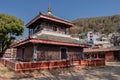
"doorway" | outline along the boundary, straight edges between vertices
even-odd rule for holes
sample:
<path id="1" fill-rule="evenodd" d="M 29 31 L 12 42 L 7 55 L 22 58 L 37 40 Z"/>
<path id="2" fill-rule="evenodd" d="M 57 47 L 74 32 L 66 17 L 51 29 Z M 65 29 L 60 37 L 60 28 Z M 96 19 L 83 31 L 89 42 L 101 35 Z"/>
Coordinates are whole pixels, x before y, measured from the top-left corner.
<path id="1" fill-rule="evenodd" d="M 119 57 L 120 59 L 119 55 L 120 57 L 119 52 L 120 51 L 115 51 L 114 54 L 114 60 L 116 61 L 120 61 Z"/>
<path id="2" fill-rule="evenodd" d="M 67 59 L 67 49 L 65 48 L 61 48 L 61 59 Z"/>

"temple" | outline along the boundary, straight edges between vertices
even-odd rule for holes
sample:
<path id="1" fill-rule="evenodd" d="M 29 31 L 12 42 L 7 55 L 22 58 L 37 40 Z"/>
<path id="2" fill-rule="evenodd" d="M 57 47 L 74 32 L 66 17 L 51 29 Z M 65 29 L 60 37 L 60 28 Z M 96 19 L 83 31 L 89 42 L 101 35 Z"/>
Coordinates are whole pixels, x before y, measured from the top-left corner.
<path id="1" fill-rule="evenodd" d="M 29 30 L 29 38 L 25 40 L 14 45 L 15 48 L 17 48 L 17 53 L 16 58 L 21 61 L 40 61 L 57 60 L 78 60 L 82 59 L 83 48 L 86 47 L 88 47 L 89 46 L 80 42 L 80 41 L 73 38 L 69 35 L 69 31 L 70 27 L 72 27 L 75 25 L 72 22 L 59 18 L 53 15 L 50 7 L 48 7 L 48 13 L 46 14 L 40 13 L 33 19 L 27 24 L 26 25 L 26 26 Z"/>

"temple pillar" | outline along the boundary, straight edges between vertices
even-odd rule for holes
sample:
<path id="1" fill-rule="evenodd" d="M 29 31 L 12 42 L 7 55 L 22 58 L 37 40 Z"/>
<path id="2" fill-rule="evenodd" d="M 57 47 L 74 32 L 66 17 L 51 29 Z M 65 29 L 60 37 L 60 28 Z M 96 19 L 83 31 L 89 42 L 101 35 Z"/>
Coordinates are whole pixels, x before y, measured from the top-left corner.
<path id="1" fill-rule="evenodd" d="M 99 57 L 99 53 L 97 53 L 97 60 Z"/>
<path id="2" fill-rule="evenodd" d="M 90 53 L 89 58 L 92 59 L 92 53 Z"/>
<path id="3" fill-rule="evenodd" d="M 30 27 L 29 30 L 28 38 L 30 38 Z"/>

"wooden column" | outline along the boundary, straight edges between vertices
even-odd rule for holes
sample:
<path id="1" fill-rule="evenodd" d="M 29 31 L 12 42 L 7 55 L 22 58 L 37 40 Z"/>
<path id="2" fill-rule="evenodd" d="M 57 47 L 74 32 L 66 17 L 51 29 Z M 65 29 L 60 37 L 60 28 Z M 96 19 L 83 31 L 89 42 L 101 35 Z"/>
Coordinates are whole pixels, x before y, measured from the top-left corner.
<path id="1" fill-rule="evenodd" d="M 30 27 L 29 30 L 29 34 L 28 38 L 30 38 Z"/>
<path id="2" fill-rule="evenodd" d="M 92 54 L 91 52 L 89 56 L 90 58 L 91 60 L 92 58 Z"/>
<path id="3" fill-rule="evenodd" d="M 99 53 L 97 53 L 97 60 L 99 57 Z"/>

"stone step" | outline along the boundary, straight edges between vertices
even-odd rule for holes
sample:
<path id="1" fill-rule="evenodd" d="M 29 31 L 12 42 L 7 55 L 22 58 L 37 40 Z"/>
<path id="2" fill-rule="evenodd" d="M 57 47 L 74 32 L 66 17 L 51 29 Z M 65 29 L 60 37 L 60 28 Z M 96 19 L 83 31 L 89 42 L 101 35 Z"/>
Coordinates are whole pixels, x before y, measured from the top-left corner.
<path id="1" fill-rule="evenodd" d="M 108 66 L 120 66 L 120 62 L 105 62 L 105 65 Z"/>

